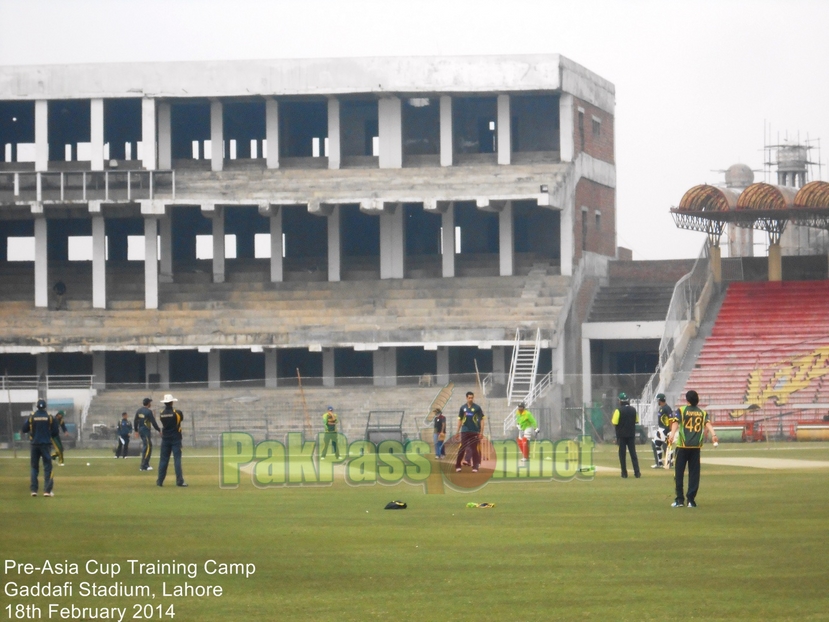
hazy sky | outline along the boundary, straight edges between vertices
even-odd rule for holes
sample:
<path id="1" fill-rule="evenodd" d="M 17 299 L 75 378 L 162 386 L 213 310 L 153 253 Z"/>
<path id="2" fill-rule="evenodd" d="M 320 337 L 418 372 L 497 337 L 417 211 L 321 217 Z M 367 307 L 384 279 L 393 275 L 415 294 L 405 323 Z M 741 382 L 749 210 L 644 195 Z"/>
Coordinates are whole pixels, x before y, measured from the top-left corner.
<path id="1" fill-rule="evenodd" d="M 705 236 L 677 230 L 668 212 L 694 184 L 722 182 L 723 175 L 715 171 L 741 161 L 754 169 L 763 169 L 765 135 L 774 143 L 785 138 L 820 138 L 829 149 L 829 0 L 684 1 L 610 0 L 197 0 L 0 0 L 0 64 L 50 64 L 57 63 L 361 56 L 560 53 L 616 84 L 616 133 L 618 244 L 633 249 L 635 260 L 696 256 Z M 813 178 L 828 179 L 825 167 L 813 167 Z M 829 155 L 814 148 L 810 157 L 825 162 Z"/>

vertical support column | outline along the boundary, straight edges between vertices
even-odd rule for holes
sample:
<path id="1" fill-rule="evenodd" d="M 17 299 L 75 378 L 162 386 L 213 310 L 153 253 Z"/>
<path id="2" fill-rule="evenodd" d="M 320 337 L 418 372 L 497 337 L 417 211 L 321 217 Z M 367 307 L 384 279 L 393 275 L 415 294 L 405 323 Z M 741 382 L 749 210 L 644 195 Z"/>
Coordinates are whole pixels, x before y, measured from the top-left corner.
<path id="1" fill-rule="evenodd" d="M 145 309 L 158 309 L 158 301 L 158 218 L 154 216 L 149 217 L 145 217 L 144 223 L 145 259 Z"/>
<path id="2" fill-rule="evenodd" d="M 160 252 L 160 270 L 159 281 L 163 283 L 173 283 L 173 277 L 172 234 L 172 215 L 165 210 L 165 214 L 159 220 Z"/>
<path id="3" fill-rule="evenodd" d="M 92 215 L 92 249 L 93 253 L 92 266 L 92 304 L 93 308 L 102 309 L 106 309 L 106 245 L 105 222 L 103 215 Z"/>
<path id="4" fill-rule="evenodd" d="M 504 207 L 499 213 L 499 252 L 500 276 L 512 276 L 514 273 L 514 229 L 513 206 L 512 201 L 507 201 Z"/>
<path id="5" fill-rule="evenodd" d="M 278 101 L 269 97 L 266 101 L 266 136 L 267 148 L 266 165 L 268 169 L 279 169 L 279 124 Z"/>
<path id="6" fill-rule="evenodd" d="M 341 280 L 341 250 L 340 227 L 340 205 L 335 205 L 332 210 L 331 214 L 327 217 L 328 257 L 328 280 L 331 282 L 337 282 Z"/>
<path id="7" fill-rule="evenodd" d="M 782 254 L 780 244 L 778 240 L 777 242 L 770 243 L 768 250 L 768 278 L 769 282 L 778 282 L 782 281 Z"/>
<path id="8" fill-rule="evenodd" d="M 575 243 L 574 235 L 574 220 L 575 206 L 573 202 L 568 202 L 560 212 L 560 265 L 561 275 L 566 276 L 572 276 L 573 272 L 573 263 Z"/>
<path id="9" fill-rule="evenodd" d="M 494 382 L 497 384 L 507 386 L 506 350 L 506 347 L 502 346 L 492 346 L 493 366 L 493 372 Z"/>
<path id="10" fill-rule="evenodd" d="M 441 166 L 452 166 L 453 162 L 453 135 L 452 112 L 452 99 L 449 95 L 440 96 L 440 162 Z"/>
<path id="11" fill-rule="evenodd" d="M 49 152 L 48 121 L 48 102 L 45 100 L 36 100 L 34 109 L 35 123 L 35 170 L 39 172 L 48 170 Z"/>
<path id="12" fill-rule="evenodd" d="M 106 353 L 103 351 L 95 351 L 92 353 L 93 373 L 94 377 L 93 382 L 93 388 L 102 390 L 106 388 Z"/>
<path id="13" fill-rule="evenodd" d="M 265 388 L 277 388 L 277 350 L 274 348 L 267 348 L 264 350 L 265 362 Z"/>
<path id="14" fill-rule="evenodd" d="M 104 101 L 100 98 L 94 98 L 90 100 L 90 131 L 91 153 L 91 171 L 100 171 L 104 170 Z"/>
<path id="15" fill-rule="evenodd" d="M 167 102 L 159 102 L 157 119 L 158 127 L 158 167 L 163 170 L 167 170 L 172 169 L 172 136 L 171 113 L 171 105 Z"/>
<path id="16" fill-rule="evenodd" d="M 396 97 L 386 97 L 380 99 L 378 103 L 379 156 L 379 168 L 402 168 L 402 109 L 401 100 Z"/>
<path id="17" fill-rule="evenodd" d="M 591 356 L 590 339 L 586 338 L 582 338 L 582 405 L 592 405 L 592 367 Z"/>
<path id="18" fill-rule="evenodd" d="M 510 96 L 506 94 L 502 94 L 497 97 L 497 120 L 496 124 L 497 140 L 497 161 L 499 165 L 509 165 L 511 162 L 511 130 L 510 107 Z"/>
<path id="19" fill-rule="evenodd" d="M 216 205 L 212 215 L 212 237 L 213 257 L 212 261 L 213 271 L 213 283 L 223 283 L 225 280 L 225 245 L 224 222 L 224 208 Z"/>
<path id="20" fill-rule="evenodd" d="M 442 263 L 442 277 L 455 277 L 455 243 L 454 204 L 450 203 L 445 212 L 442 213 L 442 246 L 443 250 Z"/>
<path id="21" fill-rule="evenodd" d="M 323 348 L 322 351 L 323 387 L 335 387 L 335 363 L 334 348 Z"/>
<path id="22" fill-rule="evenodd" d="M 574 104 L 573 95 L 564 93 L 560 96 L 559 105 L 559 140 L 560 160 L 563 162 L 572 162 L 575 158 L 575 136 Z"/>
<path id="23" fill-rule="evenodd" d="M 436 356 L 437 383 L 440 385 L 446 385 L 449 381 L 449 352 L 447 346 L 438 346 Z"/>
<path id="24" fill-rule="evenodd" d="M 146 383 L 148 389 L 168 389 L 170 381 L 169 372 L 169 351 L 164 350 L 159 352 L 151 352 L 146 354 L 146 361 L 145 365 L 147 374 Z M 150 376 L 156 374 L 158 377 L 158 383 L 150 382 Z"/>
<path id="25" fill-rule="evenodd" d="M 396 347 L 380 348 L 373 352 L 373 380 L 374 386 L 397 386 L 397 380 Z"/>
<path id="26" fill-rule="evenodd" d="M 341 164 L 341 141 L 340 118 L 340 103 L 338 99 L 334 98 L 330 98 L 327 105 L 328 119 L 328 169 L 339 169 Z"/>
<path id="27" fill-rule="evenodd" d="M 403 205 L 392 203 L 380 214 L 380 279 L 404 278 L 405 246 L 405 210 Z"/>
<path id="28" fill-rule="evenodd" d="M 36 372 L 38 379 L 47 377 L 49 372 L 48 359 L 48 353 L 39 353 L 35 355 L 36 357 Z"/>
<path id="29" fill-rule="evenodd" d="M 223 105 L 221 101 L 217 99 L 211 99 L 210 104 L 211 151 L 211 170 L 217 172 L 223 170 L 224 150 L 223 125 Z"/>
<path id="30" fill-rule="evenodd" d="M 718 285 L 722 283 L 722 271 L 721 250 L 719 246 L 711 246 L 709 250 L 710 256 L 710 261 L 709 261 L 712 273 L 714 283 Z"/>
<path id="31" fill-rule="evenodd" d="M 284 277 L 283 268 L 283 238 L 282 209 L 277 206 L 273 206 L 270 218 L 270 248 L 271 252 L 270 267 L 271 282 L 282 282 Z"/>
<path id="32" fill-rule="evenodd" d="M 220 350 L 213 348 L 208 353 L 208 388 L 213 389 L 218 389 L 221 385 L 221 375 Z"/>
<path id="33" fill-rule="evenodd" d="M 48 283 L 48 233 L 47 220 L 43 217 L 35 217 L 34 222 L 35 254 L 34 268 L 35 302 L 35 307 L 42 308 L 48 308 L 48 294 L 49 290 Z"/>
<path id="34" fill-rule="evenodd" d="M 142 157 L 143 165 L 146 170 L 156 170 L 157 166 L 156 131 L 156 102 L 154 98 L 142 98 Z"/>

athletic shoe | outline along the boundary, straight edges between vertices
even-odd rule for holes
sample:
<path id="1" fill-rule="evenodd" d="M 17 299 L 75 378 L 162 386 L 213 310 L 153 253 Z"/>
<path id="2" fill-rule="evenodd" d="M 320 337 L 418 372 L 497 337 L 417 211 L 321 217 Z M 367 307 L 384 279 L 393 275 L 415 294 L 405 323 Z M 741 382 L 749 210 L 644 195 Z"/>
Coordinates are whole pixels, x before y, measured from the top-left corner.
<path id="1" fill-rule="evenodd" d="M 59 463 L 59 467 L 60 466 L 62 467 L 66 465 L 63 463 Z"/>
<path id="2" fill-rule="evenodd" d="M 117 459 L 120 457 L 117 455 L 112 456 L 115 458 L 113 459 Z"/>
<path id="3" fill-rule="evenodd" d="M 33 497 L 37 497 L 37 492 L 31 492 L 31 496 Z"/>
<path id="4" fill-rule="evenodd" d="M 676 501 L 676 500 L 672 503 L 671 507 L 676 508 L 682 508 L 684 507 L 684 503 L 680 501 Z"/>
<path id="5" fill-rule="evenodd" d="M 687 503 L 687 507 L 690 508 L 696 508 L 697 506 L 698 505 L 694 502 L 696 501 L 689 500 Z"/>
<path id="6" fill-rule="evenodd" d="M 153 467 L 149 466 L 144 470 L 151 471 L 153 470 Z"/>
<path id="7" fill-rule="evenodd" d="M 650 468 L 655 469 L 662 468 L 662 465 L 656 464 L 650 466 L 652 467 Z"/>
<path id="8" fill-rule="evenodd" d="M 478 469 L 477 468 L 473 468 L 472 471 L 473 473 L 477 473 L 478 471 Z"/>
<path id="9" fill-rule="evenodd" d="M 53 497 L 54 495 L 54 493 L 52 492 L 46 492 L 42 495 L 45 497 Z"/>
<path id="10" fill-rule="evenodd" d="M 457 472 L 461 472 L 462 469 L 460 467 L 456 467 L 455 471 Z"/>
<path id="11" fill-rule="evenodd" d="M 157 481 L 156 484 L 159 487 L 163 487 L 163 483 Z"/>
<path id="12" fill-rule="evenodd" d="M 635 478 L 639 478 L 641 477 L 641 473 L 636 473 L 635 476 Z"/>
<path id="13" fill-rule="evenodd" d="M 325 460 L 326 458 L 325 456 L 321 456 L 320 459 L 321 460 Z"/>
<path id="14" fill-rule="evenodd" d="M 188 487 L 188 484 L 185 482 L 180 483 L 176 484 L 178 488 L 179 487 Z"/>

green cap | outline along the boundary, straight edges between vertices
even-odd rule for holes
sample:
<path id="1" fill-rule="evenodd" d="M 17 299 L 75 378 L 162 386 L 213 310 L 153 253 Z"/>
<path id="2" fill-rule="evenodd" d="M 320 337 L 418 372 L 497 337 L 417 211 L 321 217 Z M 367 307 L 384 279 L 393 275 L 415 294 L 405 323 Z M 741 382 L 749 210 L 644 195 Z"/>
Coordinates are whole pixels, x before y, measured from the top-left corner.
<path id="1" fill-rule="evenodd" d="M 622 401 L 627 401 L 628 399 L 628 397 L 625 392 L 621 392 L 619 395 L 619 400 Z"/>
<path id="2" fill-rule="evenodd" d="M 656 397 L 658 401 L 665 401 L 666 399 L 666 398 L 665 394 L 661 393 L 658 393 Z"/>

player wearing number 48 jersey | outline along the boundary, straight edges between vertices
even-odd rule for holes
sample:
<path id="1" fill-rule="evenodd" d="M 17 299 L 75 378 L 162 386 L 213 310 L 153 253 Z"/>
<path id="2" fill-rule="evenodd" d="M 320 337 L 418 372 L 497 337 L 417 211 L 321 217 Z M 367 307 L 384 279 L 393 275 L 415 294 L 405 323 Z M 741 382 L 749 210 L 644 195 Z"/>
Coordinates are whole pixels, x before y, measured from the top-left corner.
<path id="1" fill-rule="evenodd" d="M 686 393 L 686 400 L 688 404 L 679 408 L 670 418 L 671 430 L 668 442 L 676 446 L 675 471 L 676 497 L 672 507 L 683 507 L 686 498 L 689 508 L 696 508 L 695 499 L 698 491 L 700 476 L 700 455 L 706 432 L 710 434 L 712 441 L 716 444 L 718 440 L 711 423 L 706 412 L 698 407 L 699 397 L 696 391 L 691 390 Z M 684 478 L 686 465 L 689 473 L 687 495 L 684 492 Z"/>

